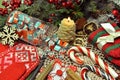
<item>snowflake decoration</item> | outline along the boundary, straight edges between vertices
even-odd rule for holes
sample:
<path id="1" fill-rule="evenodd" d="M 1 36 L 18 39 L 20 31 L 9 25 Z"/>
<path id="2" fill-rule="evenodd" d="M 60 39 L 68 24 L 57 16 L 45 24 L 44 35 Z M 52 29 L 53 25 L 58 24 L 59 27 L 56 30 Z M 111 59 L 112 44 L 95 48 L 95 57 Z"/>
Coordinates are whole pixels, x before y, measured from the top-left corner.
<path id="1" fill-rule="evenodd" d="M 3 30 L 4 31 L 0 32 L 0 38 L 2 39 L 1 42 L 3 45 L 10 44 L 8 45 L 13 46 L 14 45 L 14 41 L 18 39 L 18 35 L 14 32 L 16 31 L 15 27 L 11 27 L 5 26 L 4 25 Z"/>

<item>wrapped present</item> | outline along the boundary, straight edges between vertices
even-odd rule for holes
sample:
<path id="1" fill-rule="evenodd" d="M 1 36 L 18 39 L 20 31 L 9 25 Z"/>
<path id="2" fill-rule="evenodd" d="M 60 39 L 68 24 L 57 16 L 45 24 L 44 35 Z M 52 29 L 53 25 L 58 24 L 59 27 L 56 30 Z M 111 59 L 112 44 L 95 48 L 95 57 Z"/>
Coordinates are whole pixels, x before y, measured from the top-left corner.
<path id="1" fill-rule="evenodd" d="M 34 45 L 38 45 L 42 44 L 42 39 L 43 41 L 46 36 L 47 31 L 49 27 L 49 26 L 44 23 L 43 21 L 36 18 L 34 18 L 30 16 L 28 16 L 28 15 L 18 11 L 13 11 L 9 16 L 6 23 L 8 26 L 15 27 L 17 30 L 17 34 L 18 34 L 20 39 L 24 41 Z"/>
<path id="2" fill-rule="evenodd" d="M 101 27 L 95 31 L 90 34 L 88 40 L 88 42 L 92 44 L 101 50 L 102 50 L 105 55 L 105 57 L 113 63 L 119 66 L 120 66 L 120 29 L 117 25 L 116 23 L 110 23 L 112 24 L 108 23 L 101 23 Z"/>
<path id="3" fill-rule="evenodd" d="M 48 76 L 46 80 L 65 80 L 65 79 L 67 76 L 67 72 L 65 72 L 69 69 L 74 70 L 72 71 L 77 72 L 77 67 L 73 65 L 69 65 L 69 66 L 64 64 L 60 59 L 55 59 L 54 61 L 56 62 L 54 63 L 52 71 L 48 74 Z"/>
<path id="4" fill-rule="evenodd" d="M 20 43 L 14 46 L 15 47 L 10 48 L 5 51 L 0 53 L 0 80 L 19 80 L 17 79 L 21 80 L 25 80 L 26 77 L 36 68 L 39 63 L 39 56 L 38 58 L 36 47 L 28 45 L 27 45 Z"/>

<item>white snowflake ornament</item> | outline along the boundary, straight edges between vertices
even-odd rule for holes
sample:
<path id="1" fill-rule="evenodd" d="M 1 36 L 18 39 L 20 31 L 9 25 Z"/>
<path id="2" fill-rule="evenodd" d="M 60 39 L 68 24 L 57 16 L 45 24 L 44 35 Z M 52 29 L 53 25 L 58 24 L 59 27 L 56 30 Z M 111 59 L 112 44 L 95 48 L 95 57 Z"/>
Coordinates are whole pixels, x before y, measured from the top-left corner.
<path id="1" fill-rule="evenodd" d="M 0 32 L 1 43 L 4 45 L 9 44 L 11 46 L 15 45 L 14 44 L 14 42 L 16 39 L 17 41 L 19 37 L 17 36 L 19 35 L 14 32 L 16 31 L 15 27 L 11 27 L 5 26 L 4 25 L 3 30 L 4 31 Z"/>

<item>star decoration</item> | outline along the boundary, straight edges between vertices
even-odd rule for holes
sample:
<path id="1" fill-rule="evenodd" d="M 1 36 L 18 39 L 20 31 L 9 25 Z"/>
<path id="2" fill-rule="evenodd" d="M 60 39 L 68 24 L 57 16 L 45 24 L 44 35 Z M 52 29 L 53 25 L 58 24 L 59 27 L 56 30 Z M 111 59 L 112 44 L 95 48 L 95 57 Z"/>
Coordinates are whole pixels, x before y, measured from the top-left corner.
<path id="1" fill-rule="evenodd" d="M 15 27 L 4 26 L 3 29 L 2 33 L 1 31 L 0 34 L 1 42 L 3 45 L 10 44 L 8 45 L 13 46 L 14 45 L 14 41 L 17 40 L 18 40 L 19 37 L 18 36 L 15 32 L 16 31 Z"/>

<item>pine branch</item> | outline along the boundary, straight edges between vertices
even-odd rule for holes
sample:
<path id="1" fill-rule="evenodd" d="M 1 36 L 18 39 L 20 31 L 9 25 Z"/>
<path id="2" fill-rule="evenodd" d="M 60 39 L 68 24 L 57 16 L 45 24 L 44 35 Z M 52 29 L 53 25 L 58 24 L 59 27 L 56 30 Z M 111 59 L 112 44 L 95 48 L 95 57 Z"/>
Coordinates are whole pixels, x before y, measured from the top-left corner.
<path id="1" fill-rule="evenodd" d="M 5 24 L 8 16 L 9 15 L 2 16 L 0 14 L 0 31 Z"/>

